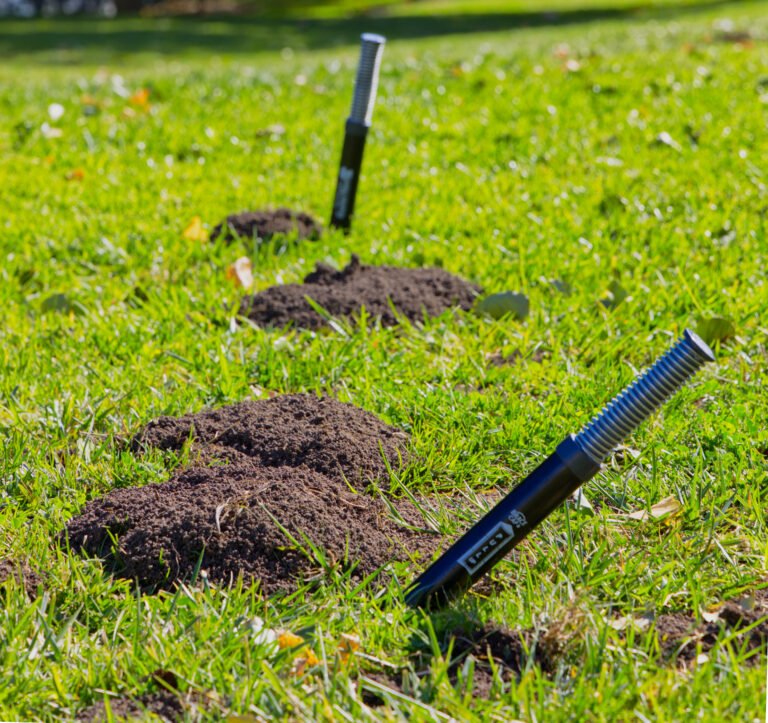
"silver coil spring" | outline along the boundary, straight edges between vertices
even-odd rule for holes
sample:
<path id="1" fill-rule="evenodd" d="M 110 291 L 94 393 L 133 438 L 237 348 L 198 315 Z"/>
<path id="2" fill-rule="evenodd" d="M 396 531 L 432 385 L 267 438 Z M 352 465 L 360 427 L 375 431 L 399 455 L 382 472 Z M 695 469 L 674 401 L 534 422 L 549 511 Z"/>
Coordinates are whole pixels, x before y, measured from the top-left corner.
<path id="1" fill-rule="evenodd" d="M 652 366 L 616 397 L 577 434 L 575 439 L 585 453 L 599 464 L 636 428 L 678 390 L 707 362 L 714 361 L 714 356 L 708 346 L 695 334 L 687 329 L 681 339 Z"/>
<path id="2" fill-rule="evenodd" d="M 363 34 L 361 44 L 361 51 L 355 84 L 350 120 L 370 126 L 377 92 L 380 65 L 385 39 L 381 36 L 369 34 Z"/>

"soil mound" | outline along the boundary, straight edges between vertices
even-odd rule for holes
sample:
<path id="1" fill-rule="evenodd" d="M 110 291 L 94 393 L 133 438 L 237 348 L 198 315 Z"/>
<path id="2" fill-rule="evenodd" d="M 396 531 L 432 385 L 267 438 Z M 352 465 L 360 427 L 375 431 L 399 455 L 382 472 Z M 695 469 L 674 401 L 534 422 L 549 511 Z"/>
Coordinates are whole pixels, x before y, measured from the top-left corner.
<path id="1" fill-rule="evenodd" d="M 123 697 L 110 699 L 109 703 L 110 715 L 107 714 L 106 704 L 102 701 L 86 708 L 78 715 L 77 720 L 86 723 L 105 723 L 109 721 L 131 721 L 146 720 L 150 714 L 164 721 L 177 721 L 183 719 L 184 711 L 182 702 L 177 695 L 169 691 L 162 691 L 149 693 L 134 699 Z"/>
<path id="2" fill-rule="evenodd" d="M 388 475 L 382 452 L 393 467 L 398 467 L 406 453 L 407 435 L 384 423 L 371 413 L 329 397 L 319 397 L 309 394 L 280 395 L 271 399 L 244 402 L 221 408 L 175 418 L 162 417 L 148 424 L 132 441 L 134 450 L 149 447 L 178 451 L 192 437 L 195 444 L 223 457 L 248 457 L 261 466 L 272 467 L 304 465 L 310 469 L 362 489 L 370 479 L 386 485 Z"/>
<path id="3" fill-rule="evenodd" d="M 117 575 L 138 581 L 143 588 L 169 588 L 179 581 L 190 581 L 200 569 L 214 582 L 226 584 L 242 575 L 248 583 L 258 582 L 265 594 L 291 590 L 334 569 L 358 578 L 371 574 L 392 560 L 408 560 L 412 553 L 430 555 L 437 546 L 437 537 L 408 527 L 424 527 L 419 513 L 409 502 L 387 502 L 363 493 L 369 481 L 386 484 L 387 470 L 382 451 L 396 469 L 408 437 L 359 408 L 326 398 L 301 394 L 243 403 L 179 418 L 162 417 L 146 426 L 133 441 L 134 450 L 149 446 L 177 450 L 191 437 L 210 466 L 195 465 L 174 474 L 168 482 L 116 490 L 87 504 L 81 514 L 70 521 L 66 530 L 71 547 L 108 560 Z M 393 520 L 389 504 L 407 524 Z"/>
<path id="4" fill-rule="evenodd" d="M 268 240 L 277 234 L 286 235 L 295 235 L 298 240 L 308 239 L 313 240 L 318 239 L 322 232 L 322 226 L 311 216 L 302 212 L 297 212 L 287 208 L 238 213 L 230 215 L 212 230 L 210 238 L 214 240 L 221 236 L 227 239 L 238 238 Z"/>
<path id="5" fill-rule="evenodd" d="M 413 532 L 391 520 L 385 502 L 352 492 L 342 483 L 304 467 L 260 467 L 249 460 L 215 467 L 192 467 L 163 483 L 115 490 L 100 499 L 88 503 L 82 513 L 70 522 L 67 529 L 71 546 L 111 561 L 118 576 L 137 580 L 144 588 L 170 588 L 178 580 L 189 581 L 199 567 L 211 581 L 226 584 L 243 574 L 247 582 L 259 581 L 264 594 L 297 589 L 301 581 L 317 577 L 332 568 L 351 572 L 354 579 L 370 574 L 390 561 L 409 559 L 409 551 L 430 553 L 434 546 L 432 536 Z M 404 514 L 413 520 L 418 513 L 405 509 Z"/>
<path id="6" fill-rule="evenodd" d="M 0 585 L 12 579 L 18 584 L 24 587 L 26 593 L 32 600 L 37 597 L 38 589 L 43 583 L 42 577 L 30 567 L 28 563 L 22 560 L 15 560 L 7 558 L 0 560 Z"/>
<path id="7" fill-rule="evenodd" d="M 301 328 L 318 329 L 326 325 L 326 320 L 306 301 L 307 296 L 334 317 L 354 317 L 364 306 L 368 314 L 379 319 L 383 325 L 391 326 L 399 322 L 396 313 L 414 321 L 439 315 L 451 308 L 470 310 L 479 291 L 477 286 L 438 268 L 402 268 L 386 266 L 372 266 L 361 264 L 358 256 L 352 256 L 351 262 L 342 271 L 318 262 L 315 271 L 307 275 L 302 284 L 290 284 L 272 287 L 243 299 L 240 312 L 259 325 L 281 327 L 291 324 Z"/>

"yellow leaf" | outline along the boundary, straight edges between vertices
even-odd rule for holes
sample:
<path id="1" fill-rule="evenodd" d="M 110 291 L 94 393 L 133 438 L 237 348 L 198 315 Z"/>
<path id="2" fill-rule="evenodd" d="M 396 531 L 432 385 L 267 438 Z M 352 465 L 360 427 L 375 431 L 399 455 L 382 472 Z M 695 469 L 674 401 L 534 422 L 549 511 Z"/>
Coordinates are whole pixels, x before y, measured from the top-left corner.
<path id="1" fill-rule="evenodd" d="M 142 88 L 131 95 L 129 99 L 129 103 L 134 106 L 145 110 L 149 108 L 149 98 L 150 92 L 147 88 Z"/>
<path id="2" fill-rule="evenodd" d="M 303 674 L 309 666 L 311 667 L 319 664 L 319 660 L 314 653 L 308 646 L 302 652 L 302 654 L 295 659 L 291 672 L 295 676 L 299 676 Z"/>
<path id="3" fill-rule="evenodd" d="M 254 281 L 252 273 L 252 263 L 248 257 L 241 257 L 228 267 L 226 274 L 227 278 L 234 282 L 236 286 L 239 286 L 247 290 L 253 285 Z"/>
<path id="4" fill-rule="evenodd" d="M 682 508 L 680 502 L 673 496 L 669 496 L 659 501 L 650 508 L 650 512 L 643 510 L 638 511 L 628 514 L 629 518 L 638 520 L 657 519 L 671 515 L 677 514 Z"/>
<path id="5" fill-rule="evenodd" d="M 287 631 L 282 633 L 278 637 L 278 646 L 282 649 L 289 647 L 295 647 L 303 642 L 303 638 L 293 633 Z"/>
<path id="6" fill-rule="evenodd" d="M 183 236 L 186 240 L 204 242 L 208 240 L 209 236 L 208 231 L 204 228 L 202 220 L 199 216 L 195 216 L 184 231 Z"/>

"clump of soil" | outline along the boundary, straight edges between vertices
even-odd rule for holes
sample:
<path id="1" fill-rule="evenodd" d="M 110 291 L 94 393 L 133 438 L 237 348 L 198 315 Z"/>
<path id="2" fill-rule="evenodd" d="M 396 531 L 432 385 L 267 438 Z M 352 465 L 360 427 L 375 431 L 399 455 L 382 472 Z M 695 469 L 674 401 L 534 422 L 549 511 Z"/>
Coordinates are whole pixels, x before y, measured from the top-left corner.
<path id="1" fill-rule="evenodd" d="M 214 582 L 226 584 L 242 575 L 247 583 L 258 582 L 265 594 L 297 589 L 302 582 L 320 577 L 331 569 L 349 572 L 354 579 L 371 574 L 393 560 L 408 560 L 414 554 L 430 555 L 437 545 L 435 536 L 410 529 L 395 522 L 385 501 L 362 493 L 368 482 L 387 483 L 382 450 L 396 469 L 408 437 L 364 411 L 331 399 L 302 394 L 238 404 L 176 419 L 164 417 L 149 424 L 134 440 L 135 448 L 151 446 L 178 450 L 190 436 L 212 466 L 195 465 L 176 473 L 165 483 L 115 490 L 87 504 L 82 513 L 67 524 L 69 545 L 108 560 L 118 576 L 137 580 L 144 589 L 171 588 L 179 580 L 190 580 L 199 568 Z M 392 504 L 408 525 L 421 527 L 421 515 L 411 504 L 395 500 Z"/>
<path id="2" fill-rule="evenodd" d="M 438 268 L 406 268 L 364 265 L 354 254 L 349 264 L 340 270 L 318 262 L 315 271 L 307 275 L 302 284 L 290 284 L 272 287 L 243 299 L 239 312 L 261 326 L 282 327 L 291 324 L 299 328 L 318 329 L 327 325 L 326 319 L 311 306 L 306 297 L 310 298 L 333 317 L 355 317 L 364 306 L 368 314 L 380 320 L 382 325 L 391 326 L 398 322 L 398 314 L 412 321 L 438 316 L 450 308 L 470 310 L 480 290 L 477 286 Z"/>
<path id="3" fill-rule="evenodd" d="M 490 354 L 487 358 L 487 365 L 490 367 L 502 367 L 511 366 L 525 361 L 529 361 L 535 363 L 541 363 L 547 359 L 550 354 L 540 348 L 534 351 L 529 357 L 524 357 L 520 350 L 515 350 L 511 353 L 506 355 L 499 351 Z"/>
<path id="4" fill-rule="evenodd" d="M 452 631 L 449 637 L 454 640 L 453 653 L 454 659 L 449 668 L 450 679 L 455 684 L 468 655 L 475 657 L 474 677 L 472 683 L 473 694 L 480 697 L 490 697 L 494 682 L 494 667 L 498 669 L 502 682 L 508 682 L 519 677 L 525 669 L 529 656 L 544 672 L 551 672 L 552 666 L 550 659 L 540 646 L 533 646 L 534 634 L 530 631 L 517 631 L 487 625 L 481 628 L 466 629 L 462 628 Z"/>
<path id="5" fill-rule="evenodd" d="M 451 648 L 451 657 L 448 668 L 448 677 L 453 686 L 471 684 L 472 696 L 480 698 L 489 698 L 494 692 L 494 682 L 508 683 L 520 677 L 530 660 L 547 674 L 554 670 L 553 657 L 545 651 L 546 645 L 536 635 L 533 630 L 512 630 L 488 624 L 482 627 L 465 625 L 448 631 L 442 635 L 441 649 L 445 654 Z M 384 694 L 375 688 L 380 686 L 398 693 L 412 694 L 403 685 L 404 671 L 397 672 L 369 671 L 363 673 L 365 679 L 359 681 L 361 699 L 365 704 L 374 707 L 385 704 Z M 432 654 L 431 649 L 423 649 L 420 642 L 409 656 L 411 664 L 416 671 L 415 678 L 419 679 L 428 673 Z M 467 659 L 471 655 L 474 660 L 474 669 L 471 681 L 466 680 L 465 675 Z M 499 672 L 496 679 L 494 669 Z M 372 680 L 377 686 L 371 685 Z"/>
<path id="6" fill-rule="evenodd" d="M 361 489 L 367 481 L 375 480 L 386 485 L 387 469 L 382 453 L 394 468 L 406 454 L 407 435 L 383 422 L 369 412 L 331 398 L 308 394 L 278 395 L 270 399 L 244 402 L 177 418 L 161 417 L 147 425 L 133 440 L 133 450 L 150 447 L 168 450 L 180 450 L 191 437 L 197 446 L 230 458 L 247 457 L 262 466 L 273 467 L 302 465 L 335 479 L 344 480 Z"/>
<path id="7" fill-rule="evenodd" d="M 391 561 L 409 559 L 411 552 L 432 553 L 432 536 L 413 532 L 393 522 L 383 501 L 352 492 L 344 484 L 304 467 L 261 467 L 248 461 L 215 467 L 192 467 L 177 474 L 165 483 L 115 490 L 98 500 L 93 501 L 67 526 L 71 546 L 114 561 L 116 573 L 150 588 L 171 588 L 176 581 L 191 579 L 198 564 L 212 582 L 227 584 L 242 574 L 247 582 L 258 581 L 264 594 L 295 590 L 302 581 L 322 575 L 325 569 L 351 570 L 354 579 L 370 574 Z M 403 510 L 413 520 L 416 510 Z M 117 538 L 117 549 L 112 553 L 112 538 Z"/>
<path id="8" fill-rule="evenodd" d="M 111 720 L 123 721 L 146 720 L 149 713 L 163 720 L 173 722 L 184 719 L 184 707 L 178 695 L 170 691 L 165 690 L 145 694 L 134 699 L 126 697 L 110 698 L 109 705 L 111 716 L 108 716 L 105 703 L 101 701 L 86 708 L 79 713 L 77 720 L 86 723 L 101 723 Z"/>
<path id="9" fill-rule="evenodd" d="M 230 215 L 212 230 L 210 238 L 214 240 L 221 236 L 227 239 L 238 238 L 268 240 L 277 235 L 295 235 L 298 240 L 308 239 L 315 240 L 322 234 L 322 226 L 311 216 L 302 212 L 297 212 L 287 208 L 279 208 L 271 211 L 266 210 L 251 212 L 245 212 Z"/>
<path id="10" fill-rule="evenodd" d="M 688 664 L 694 661 L 700 653 L 707 653 L 713 649 L 722 637 L 723 630 L 727 629 L 735 633 L 734 644 L 745 647 L 748 652 L 764 648 L 768 643 L 768 592 L 761 590 L 756 593 L 754 607 L 747 608 L 734 601 L 727 601 L 718 612 L 717 619 L 697 624 L 695 618 L 681 613 L 660 615 L 655 622 L 655 629 L 662 651 L 666 657 L 675 657 L 679 663 Z M 752 664 L 758 660 L 758 656 L 753 656 L 748 659 Z"/>
<path id="11" fill-rule="evenodd" d="M 395 693 L 404 693 L 403 689 L 399 676 L 372 671 L 368 671 L 363 674 L 368 681 L 372 681 L 382 687 L 390 690 Z M 364 704 L 370 707 L 378 707 L 384 705 L 386 701 L 381 692 L 364 680 L 359 680 L 358 684 L 360 691 L 360 697 Z"/>
<path id="12" fill-rule="evenodd" d="M 26 561 L 7 558 L 0 560 L 0 585 L 12 579 L 18 584 L 22 586 L 29 598 L 34 599 L 37 597 L 38 589 L 43 583 L 43 579 L 38 573 L 34 571 Z"/>

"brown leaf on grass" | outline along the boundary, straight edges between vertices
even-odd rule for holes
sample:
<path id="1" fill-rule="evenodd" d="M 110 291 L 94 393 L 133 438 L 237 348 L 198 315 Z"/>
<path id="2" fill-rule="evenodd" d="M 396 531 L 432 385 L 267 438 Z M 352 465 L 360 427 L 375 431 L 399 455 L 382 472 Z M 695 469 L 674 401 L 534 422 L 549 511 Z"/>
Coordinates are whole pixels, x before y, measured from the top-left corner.
<path id="1" fill-rule="evenodd" d="M 358 636 L 350 634 L 342 634 L 338 647 L 339 656 L 342 662 L 347 662 L 351 655 L 355 653 L 360 647 L 360 640 Z"/>
<path id="2" fill-rule="evenodd" d="M 82 181 L 85 176 L 85 171 L 81 168 L 76 168 L 69 172 L 66 176 L 66 181 Z"/>
<path id="3" fill-rule="evenodd" d="M 312 650 L 307 645 L 295 659 L 290 673 L 295 676 L 300 676 L 304 674 L 308 668 L 318 665 L 320 661 Z"/>
<path id="4" fill-rule="evenodd" d="M 253 285 L 254 281 L 252 273 L 252 263 L 248 257 L 241 257 L 228 267 L 226 274 L 227 278 L 235 283 L 235 285 L 241 287 L 246 290 L 250 289 Z"/>
<path id="5" fill-rule="evenodd" d="M 183 232 L 183 238 L 190 241 L 207 242 L 209 237 L 209 232 L 203 225 L 202 219 L 198 216 L 194 216 L 190 223 Z"/>
<path id="6" fill-rule="evenodd" d="M 636 520 L 659 519 L 679 513 L 683 507 L 675 496 L 668 496 L 652 506 L 649 511 L 645 510 L 641 510 L 630 513 L 628 517 Z"/>

